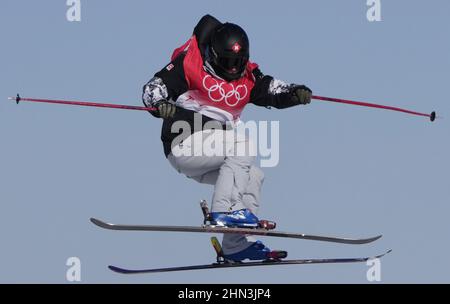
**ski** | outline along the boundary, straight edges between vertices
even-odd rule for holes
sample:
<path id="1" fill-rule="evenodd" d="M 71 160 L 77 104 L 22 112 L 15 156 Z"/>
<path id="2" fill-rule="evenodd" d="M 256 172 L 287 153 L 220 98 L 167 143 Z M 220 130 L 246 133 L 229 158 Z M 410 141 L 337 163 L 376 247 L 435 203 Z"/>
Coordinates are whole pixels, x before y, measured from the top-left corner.
<path id="1" fill-rule="evenodd" d="M 232 228 L 206 225 L 198 227 L 194 226 L 170 226 L 148 225 L 127 225 L 108 223 L 95 218 L 91 218 L 90 221 L 94 224 L 102 228 L 111 230 L 134 231 L 149 231 L 172 232 L 183 232 L 206 233 L 227 233 L 246 234 L 262 236 L 288 238 L 301 239 L 326 242 L 357 245 L 370 243 L 375 241 L 382 237 L 382 235 L 366 238 L 361 238 L 357 239 L 306 234 L 300 233 L 294 233 L 270 230 L 258 228 L 253 229 L 251 228 Z"/>
<path id="2" fill-rule="evenodd" d="M 348 263 L 361 263 L 373 259 L 377 259 L 381 258 L 393 250 L 389 250 L 384 253 L 373 257 L 347 258 L 309 259 L 283 260 L 275 260 L 261 261 L 247 262 L 235 263 L 219 262 L 211 264 L 174 267 L 151 269 L 128 269 L 110 265 L 108 268 L 115 272 L 123 274 L 141 274 L 150 273 L 173 272 L 177 271 L 200 270 L 207 269 L 230 268 L 244 267 L 261 266 L 269 266 L 301 264 L 325 264 Z"/>

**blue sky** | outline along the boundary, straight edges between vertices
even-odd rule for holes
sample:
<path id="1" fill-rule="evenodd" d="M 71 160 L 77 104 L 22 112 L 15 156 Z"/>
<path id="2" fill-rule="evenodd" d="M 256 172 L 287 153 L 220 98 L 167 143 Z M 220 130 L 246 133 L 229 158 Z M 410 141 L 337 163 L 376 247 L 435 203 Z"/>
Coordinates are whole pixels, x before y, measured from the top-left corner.
<path id="1" fill-rule="evenodd" d="M 436 111 L 445 118 L 432 123 L 425 118 L 392 112 L 315 101 L 309 106 L 276 111 L 250 106 L 244 111 L 243 120 L 280 120 L 280 164 L 265 170 L 261 217 L 276 220 L 280 230 L 356 237 L 383 234 L 383 238 L 374 244 L 357 247 L 295 240 L 263 239 L 270 247 L 288 250 L 291 258 L 322 257 L 346 257 L 374 255 L 392 247 L 393 252 L 382 260 L 382 282 L 449 282 L 449 184 L 450 150 L 448 118 L 447 83 L 450 78 L 449 3 L 445 1 L 382 1 L 382 22 L 367 22 L 365 1 L 270 1 L 246 2 L 230 0 L 226 3 L 217 1 L 82 1 L 81 22 L 67 22 L 65 1 L 6 1 L 0 3 L 1 62 L 0 85 L 0 235 L 2 246 L 0 257 L 0 283 L 66 283 L 67 258 L 77 256 L 82 262 L 82 282 L 89 283 L 321 283 L 366 283 L 366 264 L 289 266 L 190 272 L 131 277 L 114 274 L 106 268 L 107 264 L 147 268 L 209 263 L 215 261 L 208 235 L 189 234 L 113 232 L 101 230 L 89 223 L 89 218 L 93 216 L 116 222 L 179 225 L 201 225 L 202 216 L 197 201 L 210 198 L 213 189 L 189 180 L 178 174 L 165 159 L 159 139 L 161 121 L 144 112 L 125 111 L 25 103 L 18 105 L 5 99 L 17 93 L 29 97 L 87 100 L 139 105 L 142 85 L 167 63 L 173 49 L 187 40 L 200 17 L 208 12 L 221 20 L 240 24 L 250 35 L 252 61 L 259 63 L 263 72 L 287 81 L 306 84 L 318 95 L 364 100 L 426 112 Z"/>

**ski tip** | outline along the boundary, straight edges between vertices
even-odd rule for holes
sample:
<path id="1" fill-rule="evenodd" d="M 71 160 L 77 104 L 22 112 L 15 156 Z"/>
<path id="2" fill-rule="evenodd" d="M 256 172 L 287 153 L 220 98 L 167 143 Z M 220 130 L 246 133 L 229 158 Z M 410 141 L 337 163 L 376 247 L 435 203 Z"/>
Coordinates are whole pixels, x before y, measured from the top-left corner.
<path id="1" fill-rule="evenodd" d="M 385 253 L 375 256 L 374 258 L 377 259 L 381 258 L 388 254 L 392 252 L 392 249 L 387 250 Z"/>
<path id="2" fill-rule="evenodd" d="M 94 218 L 90 218 L 90 221 L 97 226 L 104 228 L 108 228 L 112 225 L 110 224 L 109 224 L 98 219 Z"/>
<path id="3" fill-rule="evenodd" d="M 374 237 L 374 241 L 379 239 L 382 238 L 383 235 L 376 235 L 378 236 Z"/>
<path id="4" fill-rule="evenodd" d="M 348 239 L 344 241 L 346 242 L 342 242 L 340 243 L 353 244 L 359 245 L 371 243 L 376 241 L 382 237 L 382 235 L 378 235 L 376 236 L 364 239 Z"/>
<path id="5" fill-rule="evenodd" d="M 112 271 L 118 273 L 124 274 L 128 274 L 131 272 L 124 270 L 126 269 L 122 269 L 122 268 L 111 265 L 108 265 L 108 268 Z"/>
<path id="6" fill-rule="evenodd" d="M 379 235 L 375 236 L 371 238 L 367 239 L 367 243 L 373 242 L 379 240 L 381 238 L 382 238 L 383 235 Z"/>
<path id="7" fill-rule="evenodd" d="M 100 221 L 101 223 L 101 221 L 97 219 L 92 217 L 91 219 L 90 217 L 90 220 L 92 223 L 97 225 Z"/>

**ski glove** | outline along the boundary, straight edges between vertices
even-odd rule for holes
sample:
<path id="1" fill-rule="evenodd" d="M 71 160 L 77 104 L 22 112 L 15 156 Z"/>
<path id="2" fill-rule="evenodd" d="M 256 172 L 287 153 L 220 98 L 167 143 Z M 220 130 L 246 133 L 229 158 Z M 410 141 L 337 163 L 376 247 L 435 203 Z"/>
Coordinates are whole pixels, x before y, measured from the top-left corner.
<path id="1" fill-rule="evenodd" d="M 156 114 L 160 117 L 164 119 L 171 118 L 173 117 L 176 111 L 176 106 L 173 104 L 165 100 L 164 100 L 155 104 L 156 108 L 158 109 Z"/>
<path id="2" fill-rule="evenodd" d="M 291 90 L 292 94 L 291 99 L 294 103 L 299 104 L 305 105 L 310 103 L 311 102 L 312 94 L 312 90 L 307 87 L 303 85 L 296 85 L 298 86 L 294 86 Z"/>

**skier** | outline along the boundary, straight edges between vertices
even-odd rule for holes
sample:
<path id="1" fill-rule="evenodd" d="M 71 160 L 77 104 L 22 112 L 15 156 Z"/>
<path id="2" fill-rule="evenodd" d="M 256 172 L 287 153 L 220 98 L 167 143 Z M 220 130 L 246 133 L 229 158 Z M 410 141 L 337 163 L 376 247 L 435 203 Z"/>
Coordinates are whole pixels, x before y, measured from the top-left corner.
<path id="1" fill-rule="evenodd" d="M 239 26 L 232 23 L 222 23 L 210 15 L 204 15 L 194 29 L 193 35 L 186 43 L 174 51 L 170 63 L 157 73 L 143 88 L 143 101 L 146 107 L 154 107 L 158 110 L 150 114 L 163 119 L 161 138 L 166 156 L 171 165 L 180 173 L 201 183 L 215 185 L 211 208 L 211 224 L 220 226 L 241 227 L 258 227 L 259 220 L 256 215 L 259 207 L 260 192 L 264 177 L 263 172 L 254 163 L 255 157 L 247 154 L 231 153 L 224 155 L 203 155 L 198 153 L 206 140 L 217 139 L 222 141 L 228 152 L 235 152 L 250 145 L 248 138 L 240 136 L 230 137 L 226 135 L 235 131 L 241 113 L 246 105 L 250 103 L 268 108 L 273 107 L 280 109 L 302 104 L 310 104 L 312 91 L 304 85 L 289 84 L 262 73 L 256 64 L 249 60 L 249 42 L 246 32 Z M 229 261 L 258 260 L 265 260 L 270 249 L 250 235 L 224 234 L 222 245 L 224 258 Z M 215 123 L 218 127 L 206 130 L 206 123 Z M 203 129 L 199 130 L 195 123 L 200 118 Z M 188 132 L 184 129 L 180 131 L 180 125 L 189 127 Z"/>

